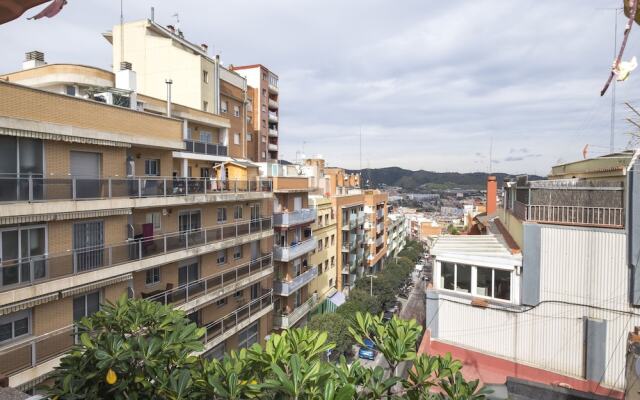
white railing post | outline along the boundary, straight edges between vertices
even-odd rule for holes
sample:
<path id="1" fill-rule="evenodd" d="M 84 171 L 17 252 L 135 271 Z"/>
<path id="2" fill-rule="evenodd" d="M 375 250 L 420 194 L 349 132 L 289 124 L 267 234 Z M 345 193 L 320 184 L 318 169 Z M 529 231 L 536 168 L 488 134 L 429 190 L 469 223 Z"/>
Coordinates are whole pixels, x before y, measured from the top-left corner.
<path id="1" fill-rule="evenodd" d="M 166 197 L 167 195 L 167 182 L 166 178 L 163 178 L 163 197 Z"/>
<path id="2" fill-rule="evenodd" d="M 76 178 L 74 177 L 72 177 L 72 199 L 75 200 L 76 200 Z"/>
<path id="3" fill-rule="evenodd" d="M 139 198 L 142 197 L 142 179 L 138 178 L 137 180 L 138 188 L 138 196 Z"/>
<path id="4" fill-rule="evenodd" d="M 29 175 L 28 181 L 29 201 L 33 201 L 33 180 L 32 175 Z"/>

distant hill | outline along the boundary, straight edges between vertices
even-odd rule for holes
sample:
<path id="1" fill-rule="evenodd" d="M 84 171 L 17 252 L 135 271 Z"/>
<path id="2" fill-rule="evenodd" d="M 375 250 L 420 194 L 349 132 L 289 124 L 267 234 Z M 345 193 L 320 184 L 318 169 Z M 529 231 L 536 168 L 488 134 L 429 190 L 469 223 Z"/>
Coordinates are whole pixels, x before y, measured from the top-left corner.
<path id="1" fill-rule="evenodd" d="M 370 180 L 372 186 L 379 187 L 383 184 L 389 186 L 398 186 L 410 191 L 437 190 L 456 189 L 485 189 L 488 174 L 481 172 L 467 173 L 443 172 L 445 173 L 420 170 L 413 171 L 397 167 L 385 167 L 387 168 L 364 169 L 360 171 L 356 170 L 352 170 L 349 172 L 361 172 L 363 177 L 363 181 Z M 505 177 L 513 177 L 513 174 L 498 173 L 494 173 L 498 180 L 499 186 Z M 543 177 L 530 175 L 530 179 L 546 179 Z"/>

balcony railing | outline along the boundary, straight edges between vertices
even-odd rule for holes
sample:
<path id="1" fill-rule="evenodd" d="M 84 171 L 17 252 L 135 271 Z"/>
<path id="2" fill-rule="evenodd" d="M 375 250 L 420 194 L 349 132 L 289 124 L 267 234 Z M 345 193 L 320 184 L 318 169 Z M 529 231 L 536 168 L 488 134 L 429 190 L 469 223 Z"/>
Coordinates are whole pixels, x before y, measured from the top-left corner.
<path id="1" fill-rule="evenodd" d="M 125 198 L 168 197 L 204 194 L 247 192 L 272 192 L 272 181 L 267 179 L 243 180 L 216 180 L 205 178 L 142 177 L 121 178 L 117 177 L 105 178 L 81 178 L 75 177 L 53 178 L 31 175 L 27 176 L 5 175 L 0 175 L 0 202 L 31 202 L 65 200 L 88 200 Z"/>
<path id="2" fill-rule="evenodd" d="M 382 235 L 377 238 L 376 237 L 375 244 L 376 246 L 380 246 L 384 244 L 384 235 Z"/>
<path id="3" fill-rule="evenodd" d="M 311 311 L 316 304 L 318 300 L 318 296 L 315 292 L 309 299 L 297 307 L 290 313 L 286 314 L 274 315 L 273 320 L 274 328 L 279 329 L 288 329 L 292 327 L 306 315 Z"/>
<path id="4" fill-rule="evenodd" d="M 166 290 L 148 297 L 145 299 L 156 301 L 166 305 L 171 304 L 177 306 L 206 296 L 211 294 L 224 293 L 224 288 L 234 287 L 240 282 L 247 278 L 260 275 L 264 271 L 269 270 L 272 266 L 272 255 L 270 254 L 238 266 L 232 270 L 222 273 L 214 274 L 188 283 L 169 290 Z"/>
<path id="5" fill-rule="evenodd" d="M 212 322 L 205 325 L 205 334 L 202 341 L 206 344 L 214 340 L 230 330 L 234 330 L 239 324 L 258 314 L 266 308 L 271 306 L 273 302 L 272 297 L 273 292 L 270 291 L 244 305 L 230 313 Z"/>
<path id="6" fill-rule="evenodd" d="M 0 349 L 0 375 L 10 376 L 41 364 L 65 353 L 74 345 L 74 337 L 75 329 L 72 325 L 35 337 L 14 343 Z"/>
<path id="7" fill-rule="evenodd" d="M 527 205 L 515 200 L 513 210 L 514 215 L 521 220 L 534 222 L 558 224 L 589 226 L 595 226 L 617 228 L 623 228 L 625 223 L 624 208 L 604 207 L 570 206 L 554 205 Z"/>
<path id="8" fill-rule="evenodd" d="M 268 135 L 271 137 L 278 137 L 278 130 L 274 129 L 269 129 L 268 131 Z"/>
<path id="9" fill-rule="evenodd" d="M 278 146 L 277 144 L 269 143 L 268 146 L 268 150 L 271 151 L 276 151 L 278 150 Z"/>
<path id="10" fill-rule="evenodd" d="M 278 91 L 278 87 L 272 84 L 269 84 L 268 87 L 269 92 L 272 93 L 277 94 L 279 90 Z"/>
<path id="11" fill-rule="evenodd" d="M 278 115 L 274 113 L 270 112 L 269 111 L 268 118 L 269 122 L 277 123 L 278 121 Z"/>
<path id="12" fill-rule="evenodd" d="M 310 223 L 315 221 L 317 213 L 316 209 L 300 209 L 300 210 L 278 213 L 273 213 L 273 222 L 274 226 L 293 226 L 306 223 Z"/>
<path id="13" fill-rule="evenodd" d="M 268 105 L 269 109 L 277 109 L 278 107 L 278 102 L 275 100 L 270 98 L 268 101 Z"/>
<path id="14" fill-rule="evenodd" d="M 72 275 L 76 275 L 101 269 L 175 252 L 199 247 L 227 239 L 249 235 L 254 233 L 273 230 L 271 218 L 263 218 L 255 220 L 178 232 L 127 240 L 128 241 L 106 246 L 98 246 L 72 250 L 60 254 L 36 256 L 15 260 L 1 260 L 0 265 L 0 292 L 10 290 Z M 12 277 L 12 281 L 7 281 L 7 277 Z"/>
<path id="15" fill-rule="evenodd" d="M 317 244 L 315 238 L 312 236 L 307 239 L 307 240 L 293 244 L 290 246 L 274 246 L 274 258 L 276 261 L 287 262 L 299 257 L 312 251 L 316 249 Z"/>
<path id="16" fill-rule="evenodd" d="M 185 151 L 188 152 L 202 154 L 217 156 L 228 156 L 228 147 L 221 144 L 216 144 L 198 141 L 190 139 L 184 139 L 185 147 Z"/>
<path id="17" fill-rule="evenodd" d="M 318 267 L 313 267 L 308 270 L 290 281 L 275 281 L 273 284 L 273 289 L 276 294 L 283 296 L 288 296 L 296 291 L 310 282 L 318 276 Z"/>

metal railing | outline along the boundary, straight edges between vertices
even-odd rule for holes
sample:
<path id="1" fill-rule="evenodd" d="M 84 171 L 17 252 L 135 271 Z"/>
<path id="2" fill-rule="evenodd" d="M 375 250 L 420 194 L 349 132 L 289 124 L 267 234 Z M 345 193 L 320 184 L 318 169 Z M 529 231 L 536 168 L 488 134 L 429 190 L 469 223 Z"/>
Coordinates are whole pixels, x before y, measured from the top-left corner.
<path id="1" fill-rule="evenodd" d="M 9 376 L 38 365 L 52 359 L 65 353 L 75 344 L 75 327 L 70 325 L 36 337 L 33 337 L 10 344 L 0 349 L 0 375 Z"/>
<path id="2" fill-rule="evenodd" d="M 291 312 L 287 314 L 274 315 L 273 319 L 273 323 L 274 327 L 278 327 L 281 329 L 286 329 L 290 328 L 301 319 L 305 315 L 309 313 L 318 300 L 318 296 L 315 292 L 310 298 L 303 303 L 297 307 Z"/>
<path id="3" fill-rule="evenodd" d="M 316 218 L 317 213 L 316 209 L 302 209 L 293 211 L 277 213 L 273 213 L 273 222 L 274 226 L 289 226 L 296 225 L 309 222 L 313 222 Z"/>
<path id="4" fill-rule="evenodd" d="M 228 239 L 265 231 L 272 231 L 271 217 L 228 224 L 133 239 L 107 246 L 99 246 L 70 250 L 60 254 L 36 256 L 15 260 L 1 260 L 0 265 L 0 292 L 9 290 L 71 275 L 87 272 L 140 260 L 156 256 L 206 245 Z M 16 281 L 7 282 L 6 276 L 16 277 Z"/>
<path id="5" fill-rule="evenodd" d="M 274 245 L 274 259 L 278 261 L 288 262 L 289 261 L 312 251 L 316 249 L 317 243 L 314 237 L 310 236 L 307 240 L 296 243 L 290 246 L 282 246 Z"/>
<path id="6" fill-rule="evenodd" d="M 272 267 L 272 253 L 249 262 L 235 267 L 234 269 L 226 272 L 211 275 L 199 279 L 153 295 L 145 298 L 148 300 L 157 301 L 165 305 L 171 304 L 177 306 L 206 295 L 236 284 L 240 281 L 251 276 L 256 275 Z"/>
<path id="7" fill-rule="evenodd" d="M 310 282 L 316 277 L 318 276 L 318 269 L 316 265 L 300 275 L 289 281 L 274 281 L 273 285 L 273 289 L 276 294 L 284 296 L 289 296 L 289 295 Z"/>
<path id="8" fill-rule="evenodd" d="M 232 192 L 272 192 L 272 181 L 267 179 L 245 180 L 215 180 L 208 178 L 159 177 L 153 176 L 123 178 L 119 177 L 97 178 L 68 177 L 60 178 L 52 178 L 33 175 L 25 176 L 0 174 L 0 202 L 72 200 L 87 200 L 121 198 L 166 197 L 183 196 L 201 194 L 212 194 Z"/>
<path id="9" fill-rule="evenodd" d="M 376 238 L 375 243 L 376 246 L 381 246 L 384 242 L 384 235 L 383 235 Z"/>
<path id="10" fill-rule="evenodd" d="M 277 122 L 278 120 L 278 115 L 276 113 L 270 112 L 268 114 L 268 118 L 270 122 Z"/>
<path id="11" fill-rule="evenodd" d="M 278 131 L 275 129 L 269 129 L 268 131 L 268 135 L 271 137 L 278 137 Z"/>
<path id="12" fill-rule="evenodd" d="M 268 105 L 270 109 L 274 109 L 278 108 L 278 102 L 275 100 L 270 98 L 268 101 Z"/>
<path id="13" fill-rule="evenodd" d="M 253 300 L 230 313 L 214 321 L 204 325 L 205 333 L 203 340 L 205 344 L 218 337 L 228 331 L 233 329 L 238 326 L 238 324 L 252 317 L 266 308 L 271 306 L 273 302 L 272 296 L 273 292 L 269 291 L 260 297 Z"/>
<path id="14" fill-rule="evenodd" d="M 623 228 L 625 224 L 624 208 L 607 207 L 570 206 L 554 205 L 539 205 L 525 204 L 516 201 L 514 204 L 513 212 L 516 217 L 522 220 L 535 222 L 561 224 Z"/>
<path id="15" fill-rule="evenodd" d="M 185 151 L 194 153 L 210 155 L 219 156 L 228 156 L 228 147 L 221 144 L 216 144 L 205 142 L 189 139 L 184 139 L 185 147 Z"/>

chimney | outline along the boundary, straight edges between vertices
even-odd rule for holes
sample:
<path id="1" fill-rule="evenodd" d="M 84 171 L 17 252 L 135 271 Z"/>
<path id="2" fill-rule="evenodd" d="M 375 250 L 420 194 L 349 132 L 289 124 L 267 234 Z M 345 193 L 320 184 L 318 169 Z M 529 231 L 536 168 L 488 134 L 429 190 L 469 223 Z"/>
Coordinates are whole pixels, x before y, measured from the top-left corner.
<path id="1" fill-rule="evenodd" d="M 200 45 L 202 50 L 206 53 L 208 52 L 208 45 L 204 43 Z"/>
<path id="2" fill-rule="evenodd" d="M 488 176 L 487 181 L 486 209 L 487 216 L 495 213 L 497 209 L 497 183 L 496 176 Z"/>
<path id="3" fill-rule="evenodd" d="M 168 25 L 166 26 L 167 28 L 170 32 L 175 34 L 175 29 L 173 25 Z"/>
<path id="4" fill-rule="evenodd" d="M 23 63 L 23 70 L 34 68 L 46 65 L 44 58 L 44 53 L 37 51 L 32 51 L 25 53 L 25 60 Z"/>
<path id="5" fill-rule="evenodd" d="M 132 65 L 130 62 L 122 61 L 120 64 L 120 69 L 115 75 L 115 88 L 131 91 L 130 96 L 130 108 L 136 109 L 137 105 L 137 79 L 135 71 L 132 70 Z"/>

